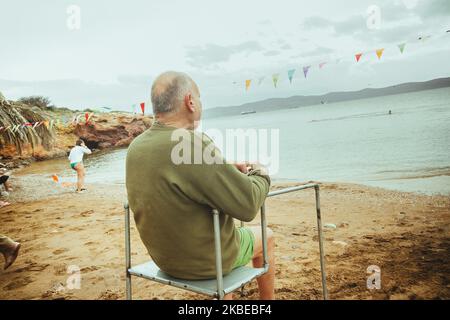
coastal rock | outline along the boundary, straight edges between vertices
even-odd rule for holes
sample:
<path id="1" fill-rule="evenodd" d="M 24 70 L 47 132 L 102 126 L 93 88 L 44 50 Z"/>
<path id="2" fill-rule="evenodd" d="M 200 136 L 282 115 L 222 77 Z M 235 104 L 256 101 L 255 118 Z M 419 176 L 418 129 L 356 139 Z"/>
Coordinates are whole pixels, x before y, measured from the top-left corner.
<path id="1" fill-rule="evenodd" d="M 6 101 L 6 99 L 2 93 L 1 91 L 0 94 L 0 105 L 3 105 Z"/>
<path id="2" fill-rule="evenodd" d="M 14 116 L 15 121 L 12 125 L 35 121 L 35 119 L 55 121 L 48 131 L 43 125 L 35 128 L 28 127 L 20 130 L 28 130 L 30 135 L 21 141 L 11 141 L 5 130 L 0 131 L 0 151 L 1 163 L 9 168 L 17 168 L 23 165 L 22 160 L 29 161 L 38 161 L 56 158 L 66 157 L 78 138 L 83 138 L 90 149 L 103 149 L 128 146 L 134 138 L 151 126 L 152 117 L 121 112 L 100 113 L 92 115 L 87 124 L 80 115 L 80 111 L 73 111 L 67 108 L 41 109 L 24 105 L 20 102 L 8 101 L 0 92 L 0 104 L 3 111 L 17 111 L 22 117 Z M 79 124 L 72 124 L 69 119 L 77 117 L 81 120 Z M 5 117 L 6 112 L 2 116 L 6 119 L 3 123 L 12 117 Z M 20 136 L 16 135 L 16 140 L 20 140 Z"/>
<path id="3" fill-rule="evenodd" d="M 84 140 L 88 147 L 94 149 L 104 149 L 114 147 L 120 147 L 129 145 L 135 137 L 136 137 L 151 126 L 152 118 L 140 115 L 110 114 L 106 114 L 95 115 L 89 123 L 81 123 L 76 125 L 74 132 L 74 134 Z"/>

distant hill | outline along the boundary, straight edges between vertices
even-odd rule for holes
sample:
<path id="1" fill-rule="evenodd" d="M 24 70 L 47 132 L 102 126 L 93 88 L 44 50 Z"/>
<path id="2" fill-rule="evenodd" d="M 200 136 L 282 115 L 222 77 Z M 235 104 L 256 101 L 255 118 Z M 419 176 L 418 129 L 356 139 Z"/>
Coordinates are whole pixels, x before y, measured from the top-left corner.
<path id="1" fill-rule="evenodd" d="M 441 78 L 423 82 L 417 82 L 407 83 L 381 88 L 367 88 L 359 91 L 347 92 L 334 92 L 322 95 L 310 96 L 294 96 L 286 98 L 275 98 L 244 104 L 239 106 L 219 107 L 204 110 L 204 118 L 211 118 L 225 116 L 239 115 L 243 112 L 267 112 L 279 109 L 287 109 L 315 105 L 361 99 L 390 95 L 440 88 L 450 87 L 450 78 Z"/>

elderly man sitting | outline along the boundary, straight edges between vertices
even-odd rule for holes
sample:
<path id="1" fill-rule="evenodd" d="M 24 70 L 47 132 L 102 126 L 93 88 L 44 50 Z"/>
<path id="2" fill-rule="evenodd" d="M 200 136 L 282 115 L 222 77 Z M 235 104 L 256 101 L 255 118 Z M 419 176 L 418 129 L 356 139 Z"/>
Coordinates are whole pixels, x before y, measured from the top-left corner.
<path id="1" fill-rule="evenodd" d="M 155 120 L 152 127 L 136 138 L 129 147 L 126 162 L 126 184 L 129 202 L 141 238 L 154 262 L 165 272 L 173 277 L 192 280 L 215 278 L 215 260 L 213 223 L 211 208 L 220 210 L 221 241 L 223 270 L 225 275 L 235 268 L 246 265 L 252 260 L 254 267 L 263 267 L 261 227 L 236 228 L 233 218 L 245 221 L 253 221 L 269 190 L 270 180 L 260 166 L 253 166 L 248 172 L 245 165 L 229 164 L 223 159 L 211 140 L 206 135 L 193 131 L 197 128 L 202 112 L 199 88 L 187 74 L 175 72 L 167 72 L 160 75 L 153 83 L 151 95 Z M 215 162 L 203 161 L 181 162 L 176 158 L 178 141 L 181 135 L 194 148 L 213 150 Z M 274 299 L 274 242 L 272 232 L 267 229 L 268 241 L 269 271 L 258 279 L 261 299 Z M 195 151 L 182 155 L 183 159 L 193 159 Z M 225 299 L 232 298 L 230 293 Z"/>

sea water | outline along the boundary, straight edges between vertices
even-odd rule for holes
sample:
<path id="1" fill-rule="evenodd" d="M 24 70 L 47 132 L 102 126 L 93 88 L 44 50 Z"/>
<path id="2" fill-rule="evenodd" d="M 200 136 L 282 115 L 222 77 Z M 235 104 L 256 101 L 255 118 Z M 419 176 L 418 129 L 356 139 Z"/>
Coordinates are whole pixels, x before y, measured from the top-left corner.
<path id="1" fill-rule="evenodd" d="M 352 182 L 404 191 L 410 191 L 431 194 L 450 194 L 450 88 L 445 88 L 417 92 L 289 109 L 209 119 L 203 120 L 202 127 L 206 131 L 212 128 L 221 130 L 241 128 L 246 129 L 279 129 L 279 169 L 272 179 L 282 181 L 303 181 Z M 124 183 L 126 148 L 87 157 L 85 164 L 87 171 L 86 183 Z M 30 168 L 30 173 L 41 174 L 55 172 L 68 181 L 75 181 L 75 176 L 68 166 L 67 161 L 57 160 L 50 163 L 49 168 Z"/>

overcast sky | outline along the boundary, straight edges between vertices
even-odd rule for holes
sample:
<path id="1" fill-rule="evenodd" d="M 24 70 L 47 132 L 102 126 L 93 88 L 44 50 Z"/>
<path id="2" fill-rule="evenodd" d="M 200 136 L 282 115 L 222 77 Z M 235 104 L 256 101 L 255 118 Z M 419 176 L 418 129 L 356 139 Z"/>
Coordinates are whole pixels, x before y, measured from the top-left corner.
<path id="1" fill-rule="evenodd" d="M 166 70 L 176 70 L 188 72 L 199 84 L 205 108 L 233 105 L 269 98 L 316 94 L 345 90 L 355 90 L 367 87 L 380 87 L 403 82 L 421 81 L 450 76 L 450 32 L 450 0 L 320 0 L 314 1 L 292 0 L 249 1 L 173 0 L 156 1 L 52 0 L 0 0 L 0 91 L 10 100 L 29 95 L 46 95 L 57 105 L 78 108 L 107 106 L 129 111 L 132 104 L 149 100 L 151 83 L 155 76 Z M 66 23 L 74 21 L 67 10 L 71 4 L 80 7 L 80 29 L 71 30 Z M 380 62 L 374 53 L 366 55 L 357 64 L 353 54 L 379 48 L 386 48 Z M 380 8 L 380 24 L 366 24 L 378 15 L 367 11 L 372 4 Z M 280 73 L 279 87 L 274 89 L 271 78 L 274 73 Z M 296 69 L 292 85 L 287 79 L 288 69 Z M 403 56 L 396 45 L 406 41 L 407 44 Z M 253 79 L 249 92 L 245 91 L 245 79 Z M 306 80 L 302 68 L 306 65 L 312 65 Z M 320 70 L 317 65 L 326 61 L 330 62 Z M 259 87 L 257 82 L 261 76 L 267 76 Z M 428 35 L 433 37 L 421 41 L 416 39 Z M 338 58 L 344 58 L 338 63 L 332 63 Z"/>

